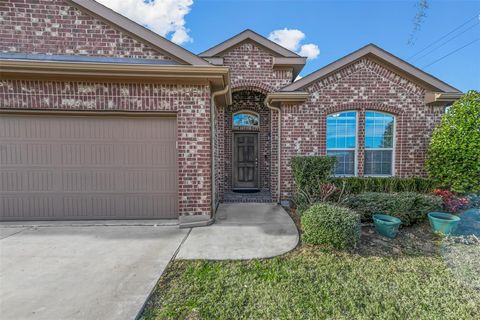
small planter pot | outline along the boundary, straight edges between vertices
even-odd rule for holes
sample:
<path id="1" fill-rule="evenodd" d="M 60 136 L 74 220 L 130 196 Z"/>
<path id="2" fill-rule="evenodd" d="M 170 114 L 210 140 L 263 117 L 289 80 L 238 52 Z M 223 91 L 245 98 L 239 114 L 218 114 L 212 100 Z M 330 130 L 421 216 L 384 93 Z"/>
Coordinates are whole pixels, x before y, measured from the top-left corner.
<path id="1" fill-rule="evenodd" d="M 398 230 L 401 223 L 401 220 L 395 217 L 389 215 L 381 214 L 374 214 L 373 219 L 376 231 L 381 235 L 390 238 L 395 238 L 398 233 Z"/>
<path id="2" fill-rule="evenodd" d="M 461 219 L 460 217 L 448 213 L 440 212 L 429 212 L 428 216 L 430 224 L 434 232 L 438 232 L 445 235 L 449 235 L 455 231 Z"/>

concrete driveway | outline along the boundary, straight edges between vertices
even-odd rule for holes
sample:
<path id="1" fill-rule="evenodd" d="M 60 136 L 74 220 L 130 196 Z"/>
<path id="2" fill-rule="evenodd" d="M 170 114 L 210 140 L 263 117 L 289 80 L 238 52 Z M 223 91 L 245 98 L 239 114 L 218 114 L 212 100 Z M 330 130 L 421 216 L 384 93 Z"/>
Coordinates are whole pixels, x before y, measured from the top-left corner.
<path id="1" fill-rule="evenodd" d="M 54 227 L 30 227 L 24 228 L 0 227 L 0 319 L 134 319 L 137 315 L 167 265 L 187 235 L 189 229 L 180 229 L 176 226 L 58 226 Z"/>

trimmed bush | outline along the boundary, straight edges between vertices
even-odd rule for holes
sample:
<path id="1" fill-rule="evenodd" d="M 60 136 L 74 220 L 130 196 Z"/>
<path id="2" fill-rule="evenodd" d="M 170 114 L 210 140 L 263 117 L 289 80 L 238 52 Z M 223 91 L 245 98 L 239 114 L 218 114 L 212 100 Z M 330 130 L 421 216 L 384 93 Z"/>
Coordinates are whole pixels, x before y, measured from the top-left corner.
<path id="1" fill-rule="evenodd" d="M 301 190 L 309 194 L 319 194 L 320 185 L 328 180 L 331 175 L 332 175 L 336 160 L 334 157 L 318 156 L 296 156 L 291 159 L 291 164 L 296 190 Z"/>
<path id="2" fill-rule="evenodd" d="M 310 244 L 323 244 L 331 246 L 338 249 L 345 249 L 354 247 L 360 238 L 360 216 L 350 209 L 325 203 L 320 203 L 314 205 L 304 212 L 301 218 L 301 223 L 303 231 L 303 241 Z"/>
<path id="3" fill-rule="evenodd" d="M 480 92 L 471 90 L 459 100 L 454 103 L 444 115 L 438 127 L 434 130 L 428 152 L 428 158 L 426 163 L 426 167 L 431 177 L 438 181 L 439 187 L 448 189 L 458 193 L 480 193 Z"/>
<path id="4" fill-rule="evenodd" d="M 428 178 L 414 177 L 401 178 L 399 177 L 336 177 L 331 179 L 333 183 L 341 190 L 345 183 L 344 194 L 357 194 L 365 192 L 411 192 L 428 193 L 434 190 L 434 185 L 433 180 Z"/>
<path id="5" fill-rule="evenodd" d="M 438 210 L 442 208 L 442 198 L 432 195 L 428 195 L 411 192 L 387 193 L 368 192 L 347 197 L 345 201 L 345 205 L 359 213 L 363 221 L 371 221 L 374 213 L 386 213 L 402 220 L 402 225 L 407 226 L 426 220 L 428 212 Z"/>

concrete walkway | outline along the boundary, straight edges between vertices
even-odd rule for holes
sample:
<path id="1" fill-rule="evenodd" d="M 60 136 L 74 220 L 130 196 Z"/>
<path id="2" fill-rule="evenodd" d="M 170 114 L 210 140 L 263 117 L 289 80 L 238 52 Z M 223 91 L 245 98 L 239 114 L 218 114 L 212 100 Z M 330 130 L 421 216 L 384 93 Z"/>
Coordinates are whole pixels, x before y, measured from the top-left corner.
<path id="1" fill-rule="evenodd" d="M 243 203 L 221 204 L 218 210 L 216 223 L 208 227 L 198 228 L 193 229 L 177 254 L 176 259 L 206 259 L 215 260 L 240 259 L 267 258 L 283 254 L 295 248 L 299 240 L 297 228 L 288 214 L 281 206 L 273 204 Z"/>
<path id="2" fill-rule="evenodd" d="M 179 229 L 177 225 L 158 225 L 158 221 L 134 221 L 129 226 L 125 221 L 68 223 L 57 222 L 26 224 L 3 223 L 0 227 L 0 319 L 109 319 L 130 320 L 137 316 L 167 265 L 173 258 L 182 259 L 247 259 L 272 257 L 292 250 L 299 243 L 297 229 L 289 216 L 280 206 L 269 204 L 224 204 L 217 211 L 217 222 L 213 226 L 191 229 Z"/>
<path id="3" fill-rule="evenodd" d="M 66 319 L 113 319 L 128 320 L 135 319 L 164 270 L 189 232 L 176 226 L 79 226 L 67 226 L 41 227 L 0 227 L 0 319 L 33 319 L 37 320 Z"/>

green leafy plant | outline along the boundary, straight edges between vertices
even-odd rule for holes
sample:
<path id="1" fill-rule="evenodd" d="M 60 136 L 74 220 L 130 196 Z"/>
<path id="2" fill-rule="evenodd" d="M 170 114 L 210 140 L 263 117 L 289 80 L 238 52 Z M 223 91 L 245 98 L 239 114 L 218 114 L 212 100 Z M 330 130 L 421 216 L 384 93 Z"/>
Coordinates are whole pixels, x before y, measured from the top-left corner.
<path id="1" fill-rule="evenodd" d="M 355 211 L 360 214 L 362 220 L 367 221 L 372 221 L 372 215 L 378 213 L 385 213 L 396 217 L 402 220 L 402 225 L 407 226 L 420 222 L 426 219 L 429 212 L 441 209 L 443 202 L 441 198 L 433 195 L 420 194 L 412 192 L 386 193 L 368 192 L 350 196 L 345 200 L 344 204 Z"/>
<path id="2" fill-rule="evenodd" d="M 440 187 L 445 188 L 458 193 L 475 192 L 480 192 L 480 92 L 474 91 L 470 91 L 459 100 L 454 103 L 444 115 L 438 127 L 434 130 L 428 153 L 426 165 L 427 170 L 430 176 L 437 181 Z"/>
<path id="3" fill-rule="evenodd" d="M 314 203 L 320 201 L 325 201 L 336 189 L 334 185 L 328 183 L 328 179 L 331 177 L 336 161 L 334 157 L 318 156 L 296 156 L 291 159 L 291 164 L 295 185 L 295 190 L 294 201 L 297 208 L 297 211 L 300 215 Z"/>
<path id="4" fill-rule="evenodd" d="M 320 156 L 294 156 L 291 161 L 292 171 L 296 189 L 298 190 L 302 190 L 311 194 L 317 194 L 322 183 L 327 182 L 332 175 L 336 160 L 334 157 Z"/>
<path id="5" fill-rule="evenodd" d="M 399 177 L 335 177 L 330 179 L 338 188 L 342 188 L 344 185 L 344 192 L 347 194 L 358 194 L 364 192 L 410 192 L 429 193 L 436 187 L 432 179 L 419 177 L 405 177 L 407 178 Z"/>
<path id="6" fill-rule="evenodd" d="M 360 216 L 353 211 L 347 208 L 325 203 L 319 203 L 312 206 L 304 212 L 301 218 L 301 223 L 303 231 L 303 239 L 306 243 L 313 244 L 323 244 L 331 246 L 338 249 L 345 249 L 354 247 L 360 238 Z"/>

